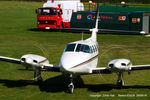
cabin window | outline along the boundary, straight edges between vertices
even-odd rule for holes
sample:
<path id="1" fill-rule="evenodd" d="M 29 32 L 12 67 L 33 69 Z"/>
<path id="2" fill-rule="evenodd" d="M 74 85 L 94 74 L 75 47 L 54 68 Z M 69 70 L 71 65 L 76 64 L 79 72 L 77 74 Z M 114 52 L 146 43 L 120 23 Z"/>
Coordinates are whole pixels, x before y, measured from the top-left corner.
<path id="1" fill-rule="evenodd" d="M 93 51 L 92 47 L 90 47 L 91 53 L 93 53 Z"/>
<path id="2" fill-rule="evenodd" d="M 74 51 L 76 44 L 68 44 L 65 49 L 64 51 L 67 52 L 74 52 Z"/>
<path id="3" fill-rule="evenodd" d="M 76 50 L 76 52 L 80 52 L 91 53 L 91 50 L 89 46 L 87 45 L 82 44 L 78 44 Z"/>
<path id="4" fill-rule="evenodd" d="M 93 53 L 97 51 L 95 50 L 94 45 L 93 47 L 92 45 Z"/>
<path id="5" fill-rule="evenodd" d="M 94 44 L 94 48 L 96 52 L 97 50 L 97 48 Z"/>
<path id="6" fill-rule="evenodd" d="M 97 51 L 99 49 L 98 45 L 96 45 Z"/>

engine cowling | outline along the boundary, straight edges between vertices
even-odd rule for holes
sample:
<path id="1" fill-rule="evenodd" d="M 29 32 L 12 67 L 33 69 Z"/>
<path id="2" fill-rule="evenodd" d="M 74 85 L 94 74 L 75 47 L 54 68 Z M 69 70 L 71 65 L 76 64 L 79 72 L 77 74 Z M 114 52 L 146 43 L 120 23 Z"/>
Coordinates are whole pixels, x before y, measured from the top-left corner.
<path id="1" fill-rule="evenodd" d="M 115 59 L 113 60 L 108 63 L 108 67 L 110 67 L 110 70 L 113 71 L 117 72 L 126 71 L 130 71 L 131 69 L 132 64 L 130 60 L 126 59 Z"/>
<path id="2" fill-rule="evenodd" d="M 23 55 L 21 58 L 21 62 L 23 66 L 24 65 L 26 67 L 38 67 L 35 65 L 40 64 L 49 64 L 49 60 L 48 62 L 47 58 L 37 55 L 31 54 L 25 54 L 27 55 Z"/>

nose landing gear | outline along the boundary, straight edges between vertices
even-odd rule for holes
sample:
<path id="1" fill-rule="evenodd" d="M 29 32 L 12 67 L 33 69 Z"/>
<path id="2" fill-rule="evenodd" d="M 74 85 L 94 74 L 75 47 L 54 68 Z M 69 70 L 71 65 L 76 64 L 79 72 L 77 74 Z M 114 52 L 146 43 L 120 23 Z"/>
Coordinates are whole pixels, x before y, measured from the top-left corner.
<path id="1" fill-rule="evenodd" d="M 69 93 L 73 94 L 74 90 L 73 77 L 71 73 L 70 78 L 70 84 L 68 85 L 68 89 Z"/>
<path id="2" fill-rule="evenodd" d="M 69 93 L 73 94 L 74 90 L 74 86 L 73 83 L 70 83 L 68 86 Z"/>

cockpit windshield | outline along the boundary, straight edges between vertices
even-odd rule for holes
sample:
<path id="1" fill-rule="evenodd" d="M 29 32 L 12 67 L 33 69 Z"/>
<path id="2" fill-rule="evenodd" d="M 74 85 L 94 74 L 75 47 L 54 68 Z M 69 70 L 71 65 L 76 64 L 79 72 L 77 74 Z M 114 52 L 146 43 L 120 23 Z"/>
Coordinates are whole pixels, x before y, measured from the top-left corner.
<path id="1" fill-rule="evenodd" d="M 90 47 L 87 45 L 82 44 L 78 44 L 76 50 L 76 52 L 80 52 L 91 53 Z"/>
<path id="2" fill-rule="evenodd" d="M 76 44 L 68 44 L 65 49 L 64 52 L 78 52 L 91 53 L 91 48 L 87 45 L 81 44 L 77 44 L 77 47 Z"/>
<path id="3" fill-rule="evenodd" d="M 67 52 L 74 52 L 74 51 L 76 44 L 68 44 L 65 49 L 64 51 Z"/>
<path id="4" fill-rule="evenodd" d="M 57 15 L 57 10 L 54 8 L 41 8 L 40 10 L 39 8 L 38 14 L 41 15 Z"/>

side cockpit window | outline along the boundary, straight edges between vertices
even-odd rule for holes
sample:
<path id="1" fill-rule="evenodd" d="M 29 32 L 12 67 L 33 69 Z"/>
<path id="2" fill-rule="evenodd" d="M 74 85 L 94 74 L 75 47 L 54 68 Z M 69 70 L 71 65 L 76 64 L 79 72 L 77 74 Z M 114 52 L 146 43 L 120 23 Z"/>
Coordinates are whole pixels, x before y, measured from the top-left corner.
<path id="1" fill-rule="evenodd" d="M 64 50 L 64 52 L 74 52 L 74 51 L 76 44 L 68 44 Z"/>
<path id="2" fill-rule="evenodd" d="M 78 44 L 76 50 L 76 52 L 80 52 L 82 48 L 82 45 L 80 44 Z"/>
<path id="3" fill-rule="evenodd" d="M 91 53 L 90 47 L 86 45 L 85 44 L 84 51 L 86 53 Z"/>
<path id="4" fill-rule="evenodd" d="M 89 53 L 93 53 L 97 51 L 97 48 L 95 46 L 91 46 L 83 44 L 77 44 L 73 43 L 75 44 L 70 44 L 66 45 L 65 50 L 64 48 L 64 52 L 80 52 Z"/>
<path id="5" fill-rule="evenodd" d="M 91 50 L 89 46 L 87 45 L 82 44 L 78 44 L 76 50 L 76 52 L 82 52 L 87 53 L 91 53 Z"/>

